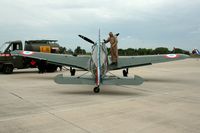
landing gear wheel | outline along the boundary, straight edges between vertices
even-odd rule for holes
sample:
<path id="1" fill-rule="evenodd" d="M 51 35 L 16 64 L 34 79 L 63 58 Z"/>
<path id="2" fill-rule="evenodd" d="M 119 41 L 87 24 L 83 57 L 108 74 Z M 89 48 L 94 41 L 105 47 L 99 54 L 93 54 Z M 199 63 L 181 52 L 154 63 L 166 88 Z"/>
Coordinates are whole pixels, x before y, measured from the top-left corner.
<path id="1" fill-rule="evenodd" d="M 100 88 L 99 87 L 95 87 L 94 89 L 94 93 L 99 93 L 100 92 Z"/>
<path id="2" fill-rule="evenodd" d="M 70 70 L 71 76 L 75 76 L 75 74 L 76 70 L 71 68 L 70 66 Z"/>
<path id="3" fill-rule="evenodd" d="M 126 77 L 128 76 L 128 74 L 127 70 L 123 70 L 123 76 Z"/>

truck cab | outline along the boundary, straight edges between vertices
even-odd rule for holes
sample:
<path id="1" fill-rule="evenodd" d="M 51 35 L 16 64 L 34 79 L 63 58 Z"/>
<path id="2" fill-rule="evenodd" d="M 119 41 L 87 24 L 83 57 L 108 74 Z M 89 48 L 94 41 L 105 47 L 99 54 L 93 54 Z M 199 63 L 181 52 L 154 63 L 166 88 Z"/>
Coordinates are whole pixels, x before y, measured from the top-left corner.
<path id="1" fill-rule="evenodd" d="M 8 74 L 12 73 L 14 68 L 19 68 L 17 69 L 23 68 L 23 62 L 21 61 L 23 57 L 17 56 L 13 56 L 9 53 L 12 51 L 17 50 L 23 50 L 23 45 L 21 41 L 13 41 L 11 42 L 7 42 L 1 45 L 0 48 L 0 71 L 4 73 Z"/>
<path id="2" fill-rule="evenodd" d="M 20 69 L 27 68 L 31 68 L 38 67 L 39 71 L 41 71 L 40 69 L 44 70 L 42 71 L 53 72 L 57 70 L 57 67 L 62 67 L 57 65 L 51 64 L 41 64 L 42 61 L 16 55 L 11 55 L 11 52 L 15 50 L 23 50 L 23 45 L 22 41 L 11 41 L 5 43 L 0 46 L 0 72 L 2 72 L 6 74 L 8 74 L 12 73 L 14 68 Z M 59 53 L 59 44 L 55 42 L 57 42 L 57 40 L 28 40 L 30 41 L 25 41 L 25 43 L 24 50 L 29 51 L 41 52 L 54 53 Z M 45 65 L 45 69 L 44 67 Z"/>

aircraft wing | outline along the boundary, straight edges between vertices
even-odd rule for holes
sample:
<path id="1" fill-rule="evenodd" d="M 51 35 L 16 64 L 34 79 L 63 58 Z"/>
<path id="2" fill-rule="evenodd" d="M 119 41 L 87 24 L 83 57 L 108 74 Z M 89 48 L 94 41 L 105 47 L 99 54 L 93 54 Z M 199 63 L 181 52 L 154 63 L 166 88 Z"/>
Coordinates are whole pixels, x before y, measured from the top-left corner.
<path id="1" fill-rule="evenodd" d="M 10 54 L 14 55 L 26 57 L 40 60 L 44 60 L 48 62 L 48 63 L 60 65 L 64 65 L 72 67 L 80 68 L 81 69 L 88 70 L 88 62 L 90 58 L 89 56 L 77 56 L 77 57 L 69 55 L 63 54 L 44 53 L 40 52 L 24 51 L 14 51 Z"/>
<path id="2" fill-rule="evenodd" d="M 126 68 L 133 67 L 145 66 L 146 65 L 151 65 L 155 63 L 159 63 L 172 61 L 185 59 L 189 57 L 188 55 L 182 54 L 163 54 L 161 55 L 154 55 L 138 56 L 125 56 L 121 57 L 119 56 L 118 63 L 115 67 L 115 65 L 111 66 L 109 66 L 109 70 L 114 70 Z"/>

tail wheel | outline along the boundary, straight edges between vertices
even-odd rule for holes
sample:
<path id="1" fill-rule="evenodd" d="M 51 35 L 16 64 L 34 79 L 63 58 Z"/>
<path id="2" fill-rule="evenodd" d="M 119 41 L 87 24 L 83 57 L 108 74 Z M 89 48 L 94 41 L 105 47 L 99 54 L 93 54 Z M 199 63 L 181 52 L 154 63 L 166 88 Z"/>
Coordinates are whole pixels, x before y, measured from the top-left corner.
<path id="1" fill-rule="evenodd" d="M 12 73 L 14 68 L 12 64 L 6 64 L 8 65 L 4 65 L 3 68 L 3 73 L 7 74 L 11 74 Z"/>
<path id="2" fill-rule="evenodd" d="M 100 88 L 99 87 L 95 87 L 94 89 L 94 93 L 99 93 L 100 92 Z"/>

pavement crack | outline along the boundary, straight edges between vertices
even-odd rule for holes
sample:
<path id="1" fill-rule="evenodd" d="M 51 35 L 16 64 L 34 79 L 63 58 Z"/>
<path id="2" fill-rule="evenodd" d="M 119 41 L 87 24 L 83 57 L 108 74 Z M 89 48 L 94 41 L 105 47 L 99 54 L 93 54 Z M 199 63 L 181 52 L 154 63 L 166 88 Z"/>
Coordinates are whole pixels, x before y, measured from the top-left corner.
<path id="1" fill-rule="evenodd" d="M 48 111 L 47 111 L 49 114 L 57 118 L 58 119 L 59 119 L 65 122 L 66 123 L 70 124 L 88 133 L 92 133 L 91 132 L 81 127 L 76 124 L 72 123 L 74 122 L 68 121 L 60 117 L 55 114 Z"/>
<path id="2" fill-rule="evenodd" d="M 11 92 L 9 92 L 10 94 L 20 99 L 25 100 L 23 98 L 16 94 Z"/>

